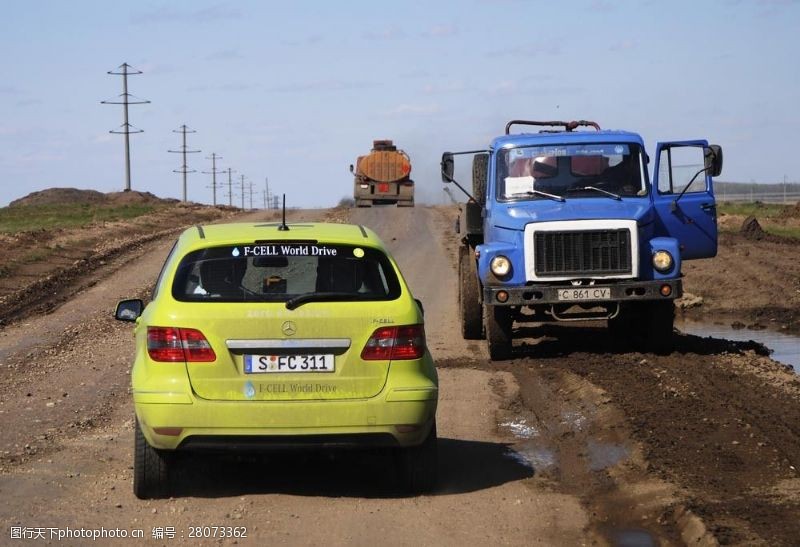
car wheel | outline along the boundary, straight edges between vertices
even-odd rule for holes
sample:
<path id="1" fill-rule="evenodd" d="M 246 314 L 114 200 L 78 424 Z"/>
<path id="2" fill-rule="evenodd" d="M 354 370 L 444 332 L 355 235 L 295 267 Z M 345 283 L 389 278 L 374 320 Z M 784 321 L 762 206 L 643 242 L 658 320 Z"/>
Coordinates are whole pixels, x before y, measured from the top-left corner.
<path id="1" fill-rule="evenodd" d="M 475 263 L 470 255 L 470 247 L 461 247 L 459 251 L 459 302 L 461 329 L 463 338 L 469 340 L 478 340 L 483 338 L 482 306 L 480 301 L 479 288 Z"/>
<path id="2" fill-rule="evenodd" d="M 438 454 L 436 424 L 434 422 L 428 435 L 421 445 L 415 446 L 400 449 L 399 460 L 400 471 L 404 486 L 410 492 L 416 494 L 430 492 L 435 486 L 438 473 Z"/>
<path id="3" fill-rule="evenodd" d="M 144 499 L 167 497 L 169 491 L 169 463 L 173 454 L 155 449 L 148 444 L 141 430 L 138 419 L 135 419 L 134 473 L 133 488 L 137 498 Z"/>
<path id="4" fill-rule="evenodd" d="M 483 312 L 485 331 L 490 359 L 495 361 L 508 359 L 511 355 L 512 347 L 512 338 L 511 333 L 513 320 L 509 308 L 504 306 L 484 305 Z"/>

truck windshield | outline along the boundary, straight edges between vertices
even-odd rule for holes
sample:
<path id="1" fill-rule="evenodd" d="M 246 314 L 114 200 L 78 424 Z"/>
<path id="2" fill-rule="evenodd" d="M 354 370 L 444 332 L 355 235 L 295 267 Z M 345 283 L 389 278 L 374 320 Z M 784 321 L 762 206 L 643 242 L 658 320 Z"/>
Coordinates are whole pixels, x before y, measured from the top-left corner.
<path id="1" fill-rule="evenodd" d="M 642 157 L 640 146 L 634 143 L 590 143 L 588 144 L 536 146 L 502 149 L 497 153 L 497 197 L 500 201 L 549 199 L 540 193 L 569 198 L 582 197 L 604 199 L 647 195 Z"/>

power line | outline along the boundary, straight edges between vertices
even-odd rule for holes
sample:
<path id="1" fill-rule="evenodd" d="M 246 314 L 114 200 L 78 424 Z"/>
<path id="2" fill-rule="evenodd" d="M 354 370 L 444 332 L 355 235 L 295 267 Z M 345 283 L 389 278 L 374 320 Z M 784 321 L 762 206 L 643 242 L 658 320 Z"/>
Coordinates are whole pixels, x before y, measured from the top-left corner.
<path id="1" fill-rule="evenodd" d="M 187 150 L 186 137 L 187 133 L 196 133 L 196 131 L 189 129 L 186 125 L 182 125 L 179 129 L 173 131 L 173 133 L 182 133 L 182 145 L 180 150 L 168 150 L 169 153 L 182 153 L 183 163 L 181 167 L 182 168 L 172 171 L 178 173 L 182 173 L 183 177 L 183 202 L 187 202 L 187 174 L 197 172 L 193 170 L 188 169 L 186 154 L 191 153 L 198 153 L 202 150 Z"/>
<path id="2" fill-rule="evenodd" d="M 123 123 L 120 130 L 111 130 L 110 133 L 124 135 L 125 155 L 126 181 L 125 191 L 131 191 L 131 185 L 130 148 L 129 135 L 132 133 L 142 133 L 143 130 L 136 128 L 129 123 L 128 106 L 134 104 L 149 104 L 149 100 L 140 99 L 128 93 L 127 77 L 130 75 L 142 74 L 142 72 L 137 70 L 129 71 L 132 67 L 125 62 L 119 67 L 123 70 L 120 72 L 110 71 L 106 72 L 111 75 L 119 75 L 123 76 L 123 93 L 119 96 L 123 99 L 120 101 L 107 100 L 100 103 L 103 104 L 119 104 L 123 105 Z"/>
<path id="3" fill-rule="evenodd" d="M 205 174 L 212 174 L 212 185 L 213 201 L 213 205 L 216 206 L 217 205 L 216 194 L 216 190 L 217 186 L 216 181 L 216 174 L 219 172 L 223 172 L 225 171 L 217 171 L 216 166 L 216 159 L 223 159 L 222 156 L 219 156 L 212 152 L 211 156 L 205 159 L 212 159 L 212 170 L 209 172 L 202 172 Z"/>

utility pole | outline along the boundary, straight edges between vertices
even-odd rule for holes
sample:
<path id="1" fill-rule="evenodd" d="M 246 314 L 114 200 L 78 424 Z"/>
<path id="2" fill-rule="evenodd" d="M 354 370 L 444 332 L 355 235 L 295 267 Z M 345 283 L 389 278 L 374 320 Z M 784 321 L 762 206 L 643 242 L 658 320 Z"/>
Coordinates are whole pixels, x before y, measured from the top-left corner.
<path id="1" fill-rule="evenodd" d="M 232 187 L 232 174 L 233 170 L 229 167 L 227 170 L 228 174 L 228 190 L 229 206 L 232 207 L 232 200 L 233 196 Z"/>
<path id="2" fill-rule="evenodd" d="M 212 174 L 212 185 L 213 201 L 213 205 L 217 206 L 216 193 L 217 186 L 216 181 L 216 175 L 218 172 L 216 168 L 216 159 L 224 159 L 220 156 L 219 156 L 212 152 L 212 156 L 205 159 L 212 159 L 212 170 L 209 172 L 202 172 L 205 174 Z"/>
<path id="3" fill-rule="evenodd" d="M 187 133 L 196 133 L 196 131 L 189 129 L 186 125 L 182 125 L 178 130 L 173 130 L 173 133 L 182 133 L 182 145 L 180 150 L 167 150 L 171 153 L 182 153 L 183 163 L 180 169 L 174 170 L 172 171 L 174 172 L 183 174 L 183 202 L 187 202 L 187 174 L 196 172 L 196 171 L 188 169 L 186 154 L 191 153 L 198 153 L 202 150 L 187 150 L 186 137 Z"/>
<path id="4" fill-rule="evenodd" d="M 263 199 L 264 209 L 267 210 L 267 192 L 266 188 L 263 192 Z"/>
<path id="5" fill-rule="evenodd" d="M 269 202 L 271 202 L 270 193 L 269 188 L 268 177 L 265 177 L 265 193 L 264 197 L 265 203 L 265 209 L 269 209 Z"/>
<path id="6" fill-rule="evenodd" d="M 253 184 L 251 181 L 248 186 L 249 188 L 249 200 L 250 210 L 253 210 Z"/>
<path id="7" fill-rule="evenodd" d="M 244 190 L 245 186 L 244 182 L 245 180 L 245 176 L 243 173 L 241 176 L 240 174 L 241 180 L 241 206 L 242 210 L 245 210 L 245 194 Z"/>
<path id="8" fill-rule="evenodd" d="M 134 104 L 149 104 L 149 100 L 140 99 L 128 93 L 127 77 L 130 75 L 142 74 L 142 72 L 137 70 L 128 70 L 133 68 L 125 62 L 120 66 L 121 72 L 110 71 L 106 72 L 111 75 L 119 75 L 123 76 L 123 93 L 119 96 L 123 100 L 119 101 L 108 100 L 100 102 L 103 104 L 123 104 L 123 123 L 118 130 L 111 130 L 110 133 L 124 135 L 126 181 L 125 191 L 131 191 L 131 185 L 130 149 L 129 136 L 132 133 L 142 133 L 143 131 L 129 124 L 128 106 Z"/>

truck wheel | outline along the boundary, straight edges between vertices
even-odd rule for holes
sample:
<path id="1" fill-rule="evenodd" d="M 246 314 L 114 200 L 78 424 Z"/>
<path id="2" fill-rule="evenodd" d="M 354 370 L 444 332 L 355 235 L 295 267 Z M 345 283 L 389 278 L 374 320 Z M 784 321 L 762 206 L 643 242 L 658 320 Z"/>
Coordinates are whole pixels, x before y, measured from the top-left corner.
<path id="1" fill-rule="evenodd" d="M 461 328 L 463 338 L 469 340 L 477 340 L 483 338 L 482 306 L 480 301 L 479 286 L 475 261 L 470 255 L 470 247 L 461 247 L 459 251 L 459 301 Z"/>
<path id="2" fill-rule="evenodd" d="M 480 204 L 484 204 L 486 200 L 486 190 L 488 174 L 488 167 L 489 155 L 485 153 L 482 153 L 474 155 L 472 167 L 473 189 L 473 195 Z"/>
<path id="3" fill-rule="evenodd" d="M 138 419 L 135 419 L 134 473 L 133 488 L 135 496 L 140 499 L 161 498 L 169 494 L 170 464 L 173 454 L 165 451 L 155 449 L 148 444 L 141 430 Z"/>
<path id="4" fill-rule="evenodd" d="M 509 308 L 502 306 L 484 305 L 483 308 L 485 331 L 489 354 L 491 360 L 503 360 L 507 359 L 511 356 L 512 344 L 512 338 L 511 333 L 513 320 Z"/>
<path id="5" fill-rule="evenodd" d="M 639 319 L 642 330 L 641 337 L 644 348 L 648 351 L 659 354 L 667 354 L 672 351 L 674 344 L 674 302 L 670 301 L 658 301 L 648 302 L 643 305 Z"/>
<path id="6" fill-rule="evenodd" d="M 422 444 L 415 446 L 400 449 L 398 461 L 403 484 L 407 490 L 414 494 L 429 492 L 435 487 L 438 473 L 438 443 L 435 421 L 430 432 Z"/>

